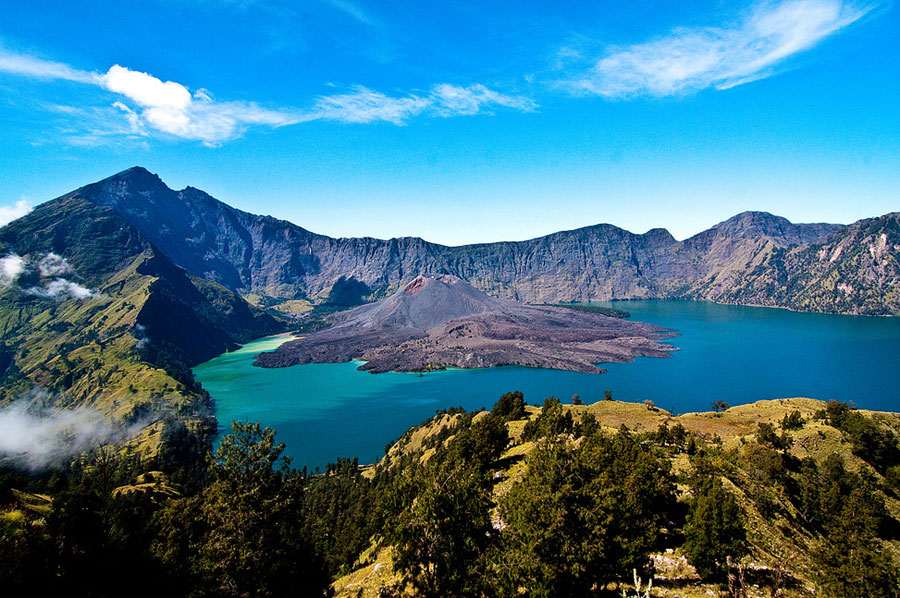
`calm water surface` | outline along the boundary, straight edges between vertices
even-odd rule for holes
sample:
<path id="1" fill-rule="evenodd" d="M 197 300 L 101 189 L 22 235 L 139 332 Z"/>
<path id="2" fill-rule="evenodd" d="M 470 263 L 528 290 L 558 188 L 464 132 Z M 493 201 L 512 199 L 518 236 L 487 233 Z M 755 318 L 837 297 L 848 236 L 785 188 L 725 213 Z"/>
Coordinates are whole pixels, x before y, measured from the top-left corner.
<path id="1" fill-rule="evenodd" d="M 658 406 L 677 413 L 707 409 L 718 398 L 734 405 L 763 399 L 800 396 L 851 401 L 864 408 L 900 411 L 900 319 L 796 313 L 784 310 L 676 301 L 630 301 L 605 304 L 630 311 L 632 318 L 679 330 L 680 336 L 668 341 L 680 349 L 669 359 L 640 358 L 634 363 L 605 365 L 609 372 L 599 375 L 515 367 L 408 374 L 372 374 L 356 371 L 358 363 L 314 364 L 275 369 L 251 368 L 254 354 L 276 348 L 285 339 L 263 338 L 198 366 L 193 373 L 214 398 L 217 417 L 225 428 L 231 420 L 258 421 L 275 429 L 297 465 L 320 466 L 339 457 L 358 456 L 362 463 L 380 458 L 385 444 L 443 408 L 459 405 L 469 409 L 491 406 L 506 390 L 523 390 L 527 403 L 538 404 L 550 394 L 567 401 L 576 393 L 587 403 L 603 399 L 603 390 L 612 390 L 614 399 L 630 401 L 653 400 Z"/>

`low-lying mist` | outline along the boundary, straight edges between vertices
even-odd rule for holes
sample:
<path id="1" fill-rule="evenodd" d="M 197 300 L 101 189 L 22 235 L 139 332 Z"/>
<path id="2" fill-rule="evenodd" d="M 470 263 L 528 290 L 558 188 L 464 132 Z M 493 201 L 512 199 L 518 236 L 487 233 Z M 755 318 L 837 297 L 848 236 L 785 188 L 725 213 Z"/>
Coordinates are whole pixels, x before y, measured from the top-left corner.
<path id="1" fill-rule="evenodd" d="M 20 400 L 0 409 L 0 459 L 8 460 L 16 466 L 34 470 L 39 470 L 60 466 L 85 451 L 102 445 L 119 443 L 134 437 L 150 420 L 127 425 L 115 421 L 96 409 L 88 407 L 79 407 L 71 409 L 62 409 L 40 405 L 38 401 Z"/>

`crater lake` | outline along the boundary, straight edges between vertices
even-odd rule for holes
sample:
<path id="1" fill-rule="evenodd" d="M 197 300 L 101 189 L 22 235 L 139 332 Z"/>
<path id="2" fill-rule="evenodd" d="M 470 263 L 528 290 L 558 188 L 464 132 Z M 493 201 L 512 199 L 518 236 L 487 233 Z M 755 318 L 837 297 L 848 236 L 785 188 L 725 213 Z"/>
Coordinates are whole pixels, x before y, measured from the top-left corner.
<path id="1" fill-rule="evenodd" d="M 587 404 L 603 399 L 605 389 L 617 400 L 639 402 L 645 400 L 674 413 L 709 410 L 716 399 L 737 405 L 764 399 L 800 397 L 851 402 L 861 408 L 889 411 L 900 410 L 900 318 L 800 313 L 787 310 L 684 301 L 656 300 L 596 303 L 629 311 L 633 319 L 677 330 L 680 336 L 665 341 L 679 348 L 668 358 L 638 358 L 634 363 L 604 364 L 609 373 L 595 374 L 517 367 L 413 373 L 372 374 L 355 370 L 359 362 L 302 365 L 272 369 L 252 367 L 254 355 L 274 349 L 289 337 L 261 338 L 195 367 L 194 376 L 212 396 L 221 431 L 229 431 L 231 420 L 256 421 L 275 429 L 297 466 L 321 467 L 339 457 L 358 457 L 361 463 L 373 462 L 383 455 L 385 445 L 438 410 L 458 406 L 468 409 L 489 408 L 505 391 L 522 390 L 528 403 L 539 405 L 550 395 L 569 403 L 575 393 Z"/>

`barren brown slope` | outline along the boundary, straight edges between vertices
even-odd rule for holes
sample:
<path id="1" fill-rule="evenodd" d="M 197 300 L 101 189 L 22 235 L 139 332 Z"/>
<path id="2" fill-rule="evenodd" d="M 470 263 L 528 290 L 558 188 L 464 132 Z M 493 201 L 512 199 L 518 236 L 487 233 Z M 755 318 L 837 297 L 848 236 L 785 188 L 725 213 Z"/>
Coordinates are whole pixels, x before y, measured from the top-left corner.
<path id="1" fill-rule="evenodd" d="M 414 371 L 447 367 L 471 368 L 515 365 L 600 373 L 597 363 L 630 361 L 636 356 L 668 357 L 673 347 L 656 342 L 675 335 L 656 326 L 558 307 L 525 305 L 488 296 L 454 275 L 418 276 L 402 290 L 376 303 L 359 307 L 337 317 L 332 327 L 304 338 L 284 344 L 274 352 L 259 354 L 256 364 L 263 367 L 280 367 L 305 363 L 340 362 L 358 358 L 367 361 L 359 368 L 373 372 Z"/>

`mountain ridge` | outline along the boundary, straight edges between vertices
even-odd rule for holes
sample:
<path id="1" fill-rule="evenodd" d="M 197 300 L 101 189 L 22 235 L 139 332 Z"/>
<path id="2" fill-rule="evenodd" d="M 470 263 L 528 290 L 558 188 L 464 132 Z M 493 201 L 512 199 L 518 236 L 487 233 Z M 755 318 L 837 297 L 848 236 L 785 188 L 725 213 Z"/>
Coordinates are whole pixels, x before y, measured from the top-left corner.
<path id="1" fill-rule="evenodd" d="M 526 240 L 454 246 L 435 244 L 413 236 L 385 240 L 372 238 L 334 238 L 315 233 L 290 222 L 238 210 L 191 186 L 176 192 L 144 168 L 135 167 L 62 196 L 79 196 L 117 211 L 174 262 L 195 275 L 223 285 L 264 308 L 299 299 L 325 304 L 340 296 L 343 305 L 381 299 L 424 272 L 455 275 L 493 296 L 534 303 L 548 303 L 621 299 L 670 298 L 761 304 L 813 311 L 877 314 L 900 313 L 900 301 L 895 296 L 895 266 L 880 267 L 881 279 L 858 280 L 850 269 L 842 271 L 844 288 L 861 289 L 858 302 L 820 280 L 824 290 L 808 300 L 782 292 L 775 303 L 765 295 L 768 276 L 775 276 L 777 257 L 792 247 L 821 246 L 835 235 L 852 234 L 852 226 L 822 223 L 798 224 L 764 212 L 743 212 L 681 242 L 659 227 L 638 235 L 610 224 L 597 224 Z M 808 265 L 794 259 L 782 277 L 800 277 Z M 888 287 L 885 301 L 872 300 L 872 295 Z M 896 263 L 897 249 L 890 243 L 887 251 Z M 748 284 L 751 271 L 756 282 Z"/>

